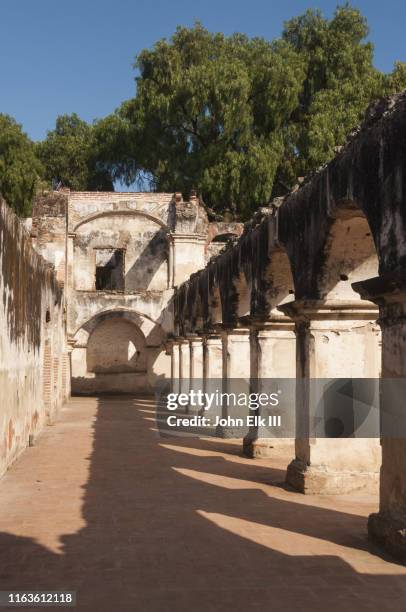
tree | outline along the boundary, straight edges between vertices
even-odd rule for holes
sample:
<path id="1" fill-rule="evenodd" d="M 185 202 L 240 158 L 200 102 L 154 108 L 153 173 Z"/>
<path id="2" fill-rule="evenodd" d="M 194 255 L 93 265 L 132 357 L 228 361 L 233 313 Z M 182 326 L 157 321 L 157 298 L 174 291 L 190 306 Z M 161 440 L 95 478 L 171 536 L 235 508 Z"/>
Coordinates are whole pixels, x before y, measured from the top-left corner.
<path id="1" fill-rule="evenodd" d="M 193 188 L 197 188 L 205 201 L 215 209 L 221 210 L 228 206 L 246 217 L 259 203 L 268 201 L 271 194 L 274 177 L 283 149 L 282 129 L 287 123 L 297 104 L 303 78 L 303 62 L 297 53 L 284 41 L 269 43 L 262 39 L 249 40 L 245 35 L 235 35 L 228 38 L 221 34 L 212 34 L 197 23 L 194 28 L 178 28 L 170 42 L 160 40 L 152 50 L 145 50 L 139 55 L 136 65 L 141 75 L 137 78 L 137 94 L 135 98 L 124 103 L 112 124 L 128 145 L 126 161 L 118 144 L 115 148 L 118 154 L 112 172 L 130 183 L 142 169 L 152 174 L 152 187 L 159 190 L 179 190 L 187 193 Z M 103 121 L 98 129 L 104 130 L 107 124 Z"/>
<path id="2" fill-rule="evenodd" d="M 0 193 L 8 204 L 21 216 L 26 216 L 30 214 L 33 197 L 40 183 L 43 170 L 41 164 L 35 154 L 34 144 L 22 130 L 21 126 L 12 117 L 0 113 Z"/>
<path id="3" fill-rule="evenodd" d="M 45 168 L 45 177 L 51 184 L 60 184 L 73 190 L 113 190 L 113 185 L 109 171 L 99 162 L 93 127 L 81 119 L 76 113 L 57 117 L 55 130 L 48 132 L 45 140 L 37 145 L 37 153 Z"/>
<path id="4" fill-rule="evenodd" d="M 337 8 L 331 20 L 324 18 L 320 11 L 312 10 L 285 23 L 281 39 L 270 42 L 260 38 L 251 39 L 239 33 L 229 37 L 210 33 L 198 23 L 192 28 L 178 27 L 171 39 L 158 41 L 152 49 L 141 51 L 134 66 L 138 70 L 136 96 L 123 103 L 116 113 L 98 122 L 91 129 L 91 136 L 81 140 L 91 141 L 94 153 L 90 167 L 129 184 L 137 180 L 157 190 L 189 192 L 196 188 L 207 205 L 220 213 L 229 207 L 242 218 L 248 217 L 259 204 L 268 202 L 271 197 L 286 193 L 300 177 L 316 169 L 334 156 L 337 146 L 344 144 L 347 134 L 360 122 L 367 107 L 374 99 L 406 88 L 406 63 L 397 62 L 392 73 L 386 76 L 373 66 L 373 45 L 366 41 L 368 30 L 366 21 L 359 11 L 346 4 Z M 81 157 L 74 154 L 71 163 Z"/>
<path id="5" fill-rule="evenodd" d="M 395 63 L 393 72 L 386 76 L 386 94 L 391 94 L 400 92 L 406 90 L 406 62 L 395 61 Z"/>
<path id="6" fill-rule="evenodd" d="M 295 177 L 304 175 L 333 157 L 336 147 L 344 143 L 347 135 L 361 120 L 366 109 L 370 102 L 384 94 L 385 86 L 384 75 L 373 66 L 373 45 L 364 41 L 369 31 L 366 21 L 359 11 L 347 5 L 338 8 L 331 20 L 325 19 L 319 11 L 308 10 L 304 15 L 292 19 L 285 24 L 282 38 L 288 43 L 302 56 L 306 64 L 306 69 L 298 106 L 287 129 L 285 137 L 285 155 L 277 174 L 283 183 L 291 184 Z"/>

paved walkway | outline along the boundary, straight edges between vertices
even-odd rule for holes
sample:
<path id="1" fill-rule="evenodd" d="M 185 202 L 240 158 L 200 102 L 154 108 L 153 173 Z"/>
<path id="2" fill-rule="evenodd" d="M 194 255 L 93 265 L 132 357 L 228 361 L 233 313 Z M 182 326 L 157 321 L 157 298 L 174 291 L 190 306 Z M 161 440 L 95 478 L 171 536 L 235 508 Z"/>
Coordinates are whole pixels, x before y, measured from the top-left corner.
<path id="1" fill-rule="evenodd" d="M 328 497 L 305 496 L 286 490 L 282 485 L 288 456 L 271 461 L 241 458 L 236 441 L 157 438 L 152 400 L 109 398 L 72 399 L 55 425 L 46 428 L 35 447 L 27 449 L 0 482 L 0 589 L 76 589 L 78 594 L 78 610 L 111 611 L 135 611 L 320 610 L 326 611 L 406 610 L 406 568 L 378 556 L 366 539 L 366 516 L 376 509 L 376 499 L 363 495 Z"/>

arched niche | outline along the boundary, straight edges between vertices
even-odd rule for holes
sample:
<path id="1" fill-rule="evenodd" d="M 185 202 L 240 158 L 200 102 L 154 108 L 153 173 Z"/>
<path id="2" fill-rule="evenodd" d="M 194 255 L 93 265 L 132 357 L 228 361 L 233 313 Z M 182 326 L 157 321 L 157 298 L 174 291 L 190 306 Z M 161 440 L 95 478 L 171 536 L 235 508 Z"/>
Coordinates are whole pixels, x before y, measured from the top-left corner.
<path id="1" fill-rule="evenodd" d="M 325 244 L 323 260 L 317 275 L 317 288 L 320 299 L 327 300 L 359 300 L 359 296 L 352 288 L 351 284 L 358 281 L 377 276 L 378 272 L 378 257 L 370 228 L 367 220 L 360 210 L 356 215 L 349 217 L 337 217 L 331 224 Z"/>

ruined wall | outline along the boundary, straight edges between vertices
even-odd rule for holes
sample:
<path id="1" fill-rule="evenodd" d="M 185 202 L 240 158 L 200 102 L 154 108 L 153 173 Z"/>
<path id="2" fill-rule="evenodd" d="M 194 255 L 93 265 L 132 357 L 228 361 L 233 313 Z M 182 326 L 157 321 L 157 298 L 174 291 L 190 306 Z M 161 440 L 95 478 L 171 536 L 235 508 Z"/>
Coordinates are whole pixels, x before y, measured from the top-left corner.
<path id="1" fill-rule="evenodd" d="M 160 225 L 150 219 L 139 216 L 130 217 L 118 214 L 113 216 L 100 217 L 81 225 L 77 230 L 74 242 L 74 256 L 75 260 L 74 277 L 74 289 L 78 291 L 83 290 L 91 291 L 95 290 L 95 269 L 96 265 L 95 254 L 106 249 L 122 249 L 125 253 L 123 275 L 123 290 L 127 293 L 134 293 L 139 290 L 164 290 L 168 288 L 168 242 L 164 231 Z"/>
<path id="2" fill-rule="evenodd" d="M 58 280 L 65 285 L 68 341 L 71 347 L 72 387 L 74 393 L 96 394 L 100 392 L 152 392 L 157 379 L 170 376 L 171 366 L 165 343 L 169 333 L 173 335 L 173 289 L 204 266 L 208 257 L 224 248 L 229 241 L 241 234 L 244 225 L 233 222 L 208 222 L 207 213 L 194 193 L 186 202 L 179 193 L 72 192 L 67 189 L 42 195 L 35 202 L 31 230 L 32 240 L 37 250 L 56 267 Z"/>
<path id="3" fill-rule="evenodd" d="M 173 331 L 172 299 L 174 286 L 185 279 L 197 269 L 204 267 L 208 224 L 206 212 L 194 195 L 188 202 L 183 200 L 181 194 L 158 193 L 77 192 L 63 191 L 47 194 L 37 199 L 34 208 L 31 235 L 36 248 L 57 267 L 58 278 L 65 284 L 68 341 L 71 347 L 72 389 L 75 393 L 95 394 L 103 392 L 151 393 L 157 379 L 170 376 L 170 360 L 166 352 L 165 341 L 168 333 Z"/>
<path id="4" fill-rule="evenodd" d="M 39 195 L 36 199 L 34 205 L 30 231 L 32 242 L 37 252 L 41 254 L 43 258 L 54 266 L 57 280 L 60 285 L 64 286 L 66 278 L 66 242 L 67 220 L 67 195 L 63 192 L 52 192 Z"/>
<path id="5" fill-rule="evenodd" d="M 207 243 L 205 252 L 206 256 L 206 263 L 213 257 L 219 254 L 229 242 L 237 240 L 242 234 L 244 227 L 243 223 L 233 221 L 225 222 L 214 221 L 210 223 L 208 228 Z"/>
<path id="6" fill-rule="evenodd" d="M 69 395 L 70 376 L 65 331 L 64 296 L 53 269 L 32 247 L 31 240 L 22 223 L 4 202 L 0 201 L 0 425 L 0 473 L 1 475 L 29 443 L 54 416 L 58 409 Z"/>

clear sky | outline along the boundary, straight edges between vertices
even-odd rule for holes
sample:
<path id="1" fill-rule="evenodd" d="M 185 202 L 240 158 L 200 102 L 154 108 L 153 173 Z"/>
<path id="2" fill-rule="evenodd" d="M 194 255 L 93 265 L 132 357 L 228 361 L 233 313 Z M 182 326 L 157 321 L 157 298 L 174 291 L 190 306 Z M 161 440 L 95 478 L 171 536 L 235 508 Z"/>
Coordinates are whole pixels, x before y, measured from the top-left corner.
<path id="1" fill-rule="evenodd" d="M 104 116 L 118 107 L 123 100 L 132 96 L 135 89 L 133 63 L 135 55 L 143 48 L 152 46 L 157 39 L 170 36 L 178 25 L 192 25 L 197 18 L 211 31 L 221 31 L 228 34 L 238 31 L 271 39 L 280 35 L 284 20 L 304 12 L 308 7 L 319 8 L 329 17 L 337 4 L 336 0 L 208 0 L 201 2 L 189 0 L 0 0 L 0 111 L 14 116 L 34 140 L 44 138 L 47 129 L 53 129 L 56 115 L 75 112 L 88 121 Z M 391 71 L 395 59 L 406 60 L 405 26 L 406 20 L 406 2 L 402 0 L 354 0 L 351 5 L 359 7 L 368 20 L 370 28 L 370 39 L 375 45 L 375 64 L 380 70 Z"/>

